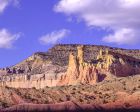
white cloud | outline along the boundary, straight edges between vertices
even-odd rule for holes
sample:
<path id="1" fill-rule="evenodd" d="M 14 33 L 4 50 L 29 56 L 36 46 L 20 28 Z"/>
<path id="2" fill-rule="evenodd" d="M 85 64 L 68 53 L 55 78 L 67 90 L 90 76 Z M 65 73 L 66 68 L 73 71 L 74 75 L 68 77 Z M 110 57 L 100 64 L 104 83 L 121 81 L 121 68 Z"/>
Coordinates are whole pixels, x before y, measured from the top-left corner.
<path id="1" fill-rule="evenodd" d="M 120 44 L 131 44 L 131 41 L 123 42 L 127 40 L 125 39 L 125 35 L 121 33 L 124 32 L 124 29 L 131 29 L 131 32 L 128 33 L 134 36 L 129 37 L 132 38 L 135 40 L 137 40 L 138 36 L 138 30 L 140 27 L 140 12 L 139 14 L 140 6 L 140 0 L 61 0 L 55 5 L 54 10 L 57 12 L 61 12 L 69 16 L 76 16 L 78 20 L 83 20 L 89 26 L 97 26 L 103 28 L 107 28 L 111 29 L 115 32 L 114 35 L 115 36 L 109 36 L 102 40 L 110 40 L 110 38 L 114 39 L 114 41 L 109 41 L 107 42 L 112 42 Z M 122 36 L 117 38 L 119 38 L 119 42 L 115 37 L 116 36 Z"/>
<path id="2" fill-rule="evenodd" d="M 7 6 L 11 4 L 15 6 L 18 6 L 19 4 L 19 0 L 0 0 L 0 13 L 1 13 L 5 10 Z"/>
<path id="3" fill-rule="evenodd" d="M 103 38 L 103 41 L 111 43 L 124 44 L 135 44 L 139 42 L 140 41 L 139 34 L 140 36 L 140 32 L 136 30 L 132 29 L 121 29 L 117 31 L 113 34 L 111 34 Z"/>
<path id="4" fill-rule="evenodd" d="M 10 33 L 7 29 L 1 29 L 0 32 L 0 48 L 6 48 L 7 49 L 12 47 L 14 42 L 20 37 L 20 33 L 14 34 Z"/>
<path id="5" fill-rule="evenodd" d="M 60 29 L 62 30 L 52 32 L 41 37 L 40 37 L 39 41 L 41 42 L 39 43 L 46 44 L 55 44 L 60 40 L 66 36 L 70 33 L 70 31 L 66 29 Z"/>

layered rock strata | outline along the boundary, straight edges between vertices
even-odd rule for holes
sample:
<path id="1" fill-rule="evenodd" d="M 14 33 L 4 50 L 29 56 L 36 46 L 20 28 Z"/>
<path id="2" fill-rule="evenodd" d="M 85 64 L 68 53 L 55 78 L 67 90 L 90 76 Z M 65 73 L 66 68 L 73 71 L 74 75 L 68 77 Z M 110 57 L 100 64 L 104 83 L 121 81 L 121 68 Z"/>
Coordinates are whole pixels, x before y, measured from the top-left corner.
<path id="1" fill-rule="evenodd" d="M 87 84 L 95 84 L 102 81 L 103 80 L 110 74 L 114 75 L 118 77 L 135 75 L 140 73 L 140 67 L 139 50 L 134 50 L 130 52 L 129 50 L 118 49 L 106 47 L 89 46 L 83 45 L 76 45 L 72 46 L 70 45 L 64 46 L 59 45 L 48 51 L 48 53 L 36 53 L 32 56 L 20 63 L 14 66 L 7 68 L 1 69 L 0 72 L 1 76 L 0 78 L 2 87 L 3 86 L 5 86 L 21 88 L 30 88 L 34 87 L 39 88 L 43 88 L 47 86 L 51 87 L 54 86 L 68 85 Z M 137 52 L 136 56 L 137 58 L 133 55 L 132 56 L 133 52 Z M 68 54 L 69 58 L 67 59 Z M 66 64 L 67 62 L 68 60 L 68 64 Z M 61 63 L 58 62 L 61 61 Z M 98 52 L 97 50 L 98 47 Z M 61 60 L 60 58 L 61 55 Z M 58 60 L 53 60 L 56 59 Z"/>
<path id="2" fill-rule="evenodd" d="M 85 84 L 95 84 L 103 80 L 107 77 L 108 74 L 110 74 L 114 75 L 118 77 L 123 76 L 129 76 L 133 75 L 138 74 L 140 73 L 140 60 L 135 58 L 117 53 L 116 53 L 106 50 L 104 53 L 101 49 L 96 59 L 91 61 L 92 62 L 86 62 L 83 57 L 84 57 L 84 46 L 78 46 L 78 53 L 75 57 L 73 53 L 70 53 L 69 60 L 68 68 L 66 73 L 67 74 L 63 76 L 61 82 L 60 80 L 60 84 L 64 85 L 68 85 Z"/>
<path id="3" fill-rule="evenodd" d="M 98 60 L 97 67 L 98 68 L 103 69 L 111 73 L 116 76 L 129 76 L 133 75 L 138 74 L 140 73 L 140 60 L 126 55 L 124 55 L 117 53 L 112 52 L 107 50 L 104 52 L 102 52 L 102 49 L 97 57 L 97 62 Z"/>

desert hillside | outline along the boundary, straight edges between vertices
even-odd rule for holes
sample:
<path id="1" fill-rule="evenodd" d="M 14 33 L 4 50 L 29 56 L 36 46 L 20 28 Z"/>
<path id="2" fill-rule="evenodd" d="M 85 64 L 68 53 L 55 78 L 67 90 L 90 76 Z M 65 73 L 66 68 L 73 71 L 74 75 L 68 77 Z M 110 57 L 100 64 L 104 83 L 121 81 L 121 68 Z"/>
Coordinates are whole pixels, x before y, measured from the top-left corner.
<path id="1" fill-rule="evenodd" d="M 51 62 L 52 65 L 61 66 L 66 66 L 68 65 L 68 61 L 70 52 L 73 52 L 75 56 L 77 53 L 77 47 L 82 45 L 76 44 L 59 44 L 61 45 L 56 45 L 48 50 L 47 52 L 39 52 L 35 53 L 27 59 L 26 59 L 23 61 L 14 66 L 10 67 L 7 67 L 8 71 L 11 73 L 28 73 L 35 74 L 45 72 L 42 67 L 43 63 L 47 62 Z M 107 49 L 110 51 L 118 53 L 123 54 L 134 57 L 135 58 L 140 59 L 140 50 L 128 49 L 114 48 L 106 46 L 92 45 L 84 45 L 84 60 L 88 62 L 89 62 L 94 59 L 96 59 L 96 58 L 98 54 L 101 49 L 104 51 Z M 39 60 L 40 58 L 40 63 L 38 62 L 36 62 L 38 58 Z"/>
<path id="2" fill-rule="evenodd" d="M 102 82 L 95 85 L 82 85 L 72 86 L 50 87 L 52 88 L 47 87 L 43 89 L 37 89 L 33 88 L 31 89 L 23 88 L 25 89 L 20 88 L 16 89 L 17 88 L 10 88 L 6 87 L 4 88 L 0 87 L 0 95 L 1 109 L 13 106 L 19 104 L 39 104 L 55 104 L 65 102 L 74 102 L 78 104 L 76 105 L 82 105 L 86 104 L 91 105 L 102 105 L 105 109 L 107 105 L 109 109 L 110 108 L 114 108 L 117 106 L 113 107 L 110 107 L 110 105 L 115 106 L 113 105 L 118 105 L 118 109 L 122 107 L 127 109 L 128 108 L 132 106 L 137 105 L 140 103 L 140 75 L 139 75 L 134 76 L 121 78 L 115 78 L 115 77 L 110 80 L 106 80 Z M 71 106 L 74 104 L 68 104 Z M 32 107 L 28 107 L 29 110 Z M 15 110 L 14 107 L 11 109 Z M 19 110 L 21 109 L 23 108 L 19 108 Z M 105 107 L 103 106 L 106 105 Z"/>
<path id="3" fill-rule="evenodd" d="M 109 109 L 113 107 L 115 110 L 115 105 L 119 105 L 119 108 L 125 108 L 126 110 L 136 105 L 140 104 L 140 56 L 140 50 L 134 50 L 115 48 L 105 46 L 89 45 L 74 45 L 57 45 L 50 49 L 46 52 L 39 52 L 34 54 L 28 58 L 17 64 L 11 67 L 1 68 L 0 73 L 0 103 L 2 111 L 9 111 L 9 106 L 14 112 L 15 108 L 20 108 L 20 106 L 25 107 L 28 105 L 27 109 L 32 110 L 32 106 L 37 105 L 38 109 L 44 109 L 51 105 L 53 110 L 56 104 L 63 106 L 62 111 L 67 105 L 73 106 L 73 108 L 77 108 L 77 104 L 81 106 L 79 108 L 87 107 L 85 108 L 96 106 L 101 109 Z M 42 108 L 39 106 L 44 105 Z M 90 108 L 91 110 L 94 108 Z"/>

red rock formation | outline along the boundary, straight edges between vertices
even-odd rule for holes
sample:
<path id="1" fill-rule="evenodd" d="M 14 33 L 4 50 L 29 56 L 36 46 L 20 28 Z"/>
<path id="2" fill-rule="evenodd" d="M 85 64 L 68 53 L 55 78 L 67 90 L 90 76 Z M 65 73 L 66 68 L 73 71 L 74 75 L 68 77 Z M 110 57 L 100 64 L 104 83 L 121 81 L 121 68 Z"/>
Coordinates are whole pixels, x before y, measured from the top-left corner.
<path id="1" fill-rule="evenodd" d="M 99 76 L 98 71 L 94 65 L 89 63 L 84 62 L 84 58 L 83 57 L 84 53 L 83 52 L 83 47 L 85 46 L 79 46 L 78 49 L 78 54 L 79 55 L 75 56 L 71 53 L 70 52 L 69 59 L 69 63 L 67 71 L 65 77 L 64 75 L 61 81 L 60 81 L 58 85 L 74 85 L 82 83 L 83 84 L 94 84 L 98 82 Z"/>
<path id="2" fill-rule="evenodd" d="M 111 52 L 107 50 L 108 51 L 104 52 L 100 51 L 100 54 L 98 55 L 97 60 L 99 60 L 98 65 L 97 63 L 97 68 L 103 69 L 111 73 L 116 76 L 128 76 L 138 74 L 140 73 L 140 60 L 136 59 L 132 57 L 116 53 L 112 52 Z"/>
<path id="3" fill-rule="evenodd" d="M 32 88 L 32 87 L 41 88 L 48 86 L 50 87 L 59 85 L 66 85 L 87 84 L 94 84 L 101 81 L 105 78 L 110 74 L 117 76 L 128 76 L 135 75 L 140 73 L 140 59 L 135 59 L 134 57 L 121 54 L 114 52 L 109 51 L 107 50 L 103 52 L 102 49 L 96 59 L 94 58 L 93 54 L 94 50 L 90 50 L 90 53 L 85 50 L 87 50 L 86 46 L 81 45 L 77 45 L 77 53 L 75 49 L 70 49 L 69 51 L 71 50 L 68 61 L 68 66 L 53 65 L 52 60 L 49 60 L 46 58 L 53 55 L 48 55 L 40 53 L 39 54 L 35 54 L 17 65 L 10 68 L 1 69 L 0 72 L 1 76 L 0 78 L 1 82 L 5 82 L 1 84 L 4 85 L 11 87 Z M 58 50 L 61 51 L 61 52 L 57 53 L 57 55 L 62 53 L 61 48 Z M 90 56 L 90 61 L 86 59 Z M 69 49 L 68 48 L 64 50 L 63 51 L 64 52 Z M 27 81 L 26 75 L 29 76 Z M 57 51 L 55 50 L 52 52 L 54 53 Z M 58 60 L 60 59 L 56 60 L 54 61 L 60 61 Z M 92 55 L 88 55 L 91 53 Z M 55 57 L 54 54 L 53 57 Z"/>
<path id="4" fill-rule="evenodd" d="M 92 63 L 86 62 L 84 60 L 84 46 L 78 46 L 77 55 L 76 57 L 73 53 L 70 53 L 69 57 L 69 61 L 68 68 L 66 73 L 63 77 L 58 84 L 59 85 L 68 85 L 85 84 L 94 84 L 102 80 L 106 77 L 107 77 L 107 74 L 111 74 L 117 76 L 127 76 L 134 75 L 140 73 L 140 60 L 136 59 L 132 57 L 116 53 L 112 52 L 111 52 L 107 50 L 104 53 L 101 49 L 99 54 L 96 60 L 93 60 L 97 63 L 90 62 Z"/>

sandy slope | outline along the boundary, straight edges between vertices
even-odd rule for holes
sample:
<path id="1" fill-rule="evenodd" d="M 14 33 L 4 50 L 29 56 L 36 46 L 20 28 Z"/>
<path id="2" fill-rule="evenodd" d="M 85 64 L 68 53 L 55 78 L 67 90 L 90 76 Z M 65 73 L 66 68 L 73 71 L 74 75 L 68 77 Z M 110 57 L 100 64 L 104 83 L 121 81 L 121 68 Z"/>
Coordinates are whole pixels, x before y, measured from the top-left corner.
<path id="1" fill-rule="evenodd" d="M 30 89 L 17 89 L 5 87 L 0 87 L 0 101 L 1 109 L 5 109 L 9 111 L 9 109 L 14 112 L 16 110 L 14 109 L 25 110 L 29 110 L 33 111 L 37 109 L 38 111 L 42 111 L 51 109 L 53 111 L 57 111 L 61 110 L 60 112 L 63 110 L 68 109 L 72 109 L 77 112 L 77 108 L 79 108 L 81 112 L 81 110 L 85 109 L 98 110 L 102 111 L 100 109 L 106 110 L 107 108 L 107 111 L 111 109 L 113 110 L 120 109 L 125 109 L 134 110 L 135 108 L 139 110 L 140 100 L 140 75 L 135 75 L 137 76 L 129 77 L 117 78 L 113 77 L 110 79 L 104 81 L 95 85 L 87 85 L 67 86 L 57 87 L 40 89 L 38 90 L 34 88 Z"/>

